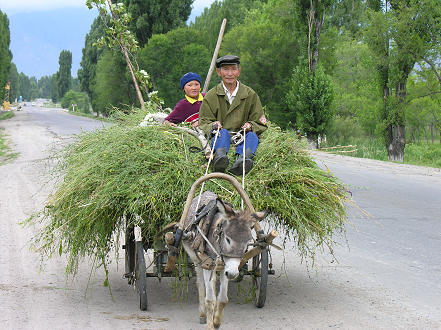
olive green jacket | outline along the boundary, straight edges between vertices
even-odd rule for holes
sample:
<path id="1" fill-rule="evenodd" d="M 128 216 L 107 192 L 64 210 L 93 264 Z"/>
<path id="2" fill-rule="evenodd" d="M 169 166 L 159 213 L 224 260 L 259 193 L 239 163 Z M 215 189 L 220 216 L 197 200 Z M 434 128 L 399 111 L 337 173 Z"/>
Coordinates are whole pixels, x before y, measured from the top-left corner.
<path id="1" fill-rule="evenodd" d="M 252 124 L 252 130 L 258 135 L 267 129 L 266 121 L 260 100 L 257 94 L 250 88 L 240 82 L 238 91 L 231 105 L 229 103 L 224 89 L 222 83 L 221 83 L 207 92 L 201 105 L 199 113 L 199 126 L 205 133 L 208 136 L 212 128 L 212 122 L 219 121 L 225 129 L 236 132 L 240 130 L 242 125 L 248 122 Z"/>

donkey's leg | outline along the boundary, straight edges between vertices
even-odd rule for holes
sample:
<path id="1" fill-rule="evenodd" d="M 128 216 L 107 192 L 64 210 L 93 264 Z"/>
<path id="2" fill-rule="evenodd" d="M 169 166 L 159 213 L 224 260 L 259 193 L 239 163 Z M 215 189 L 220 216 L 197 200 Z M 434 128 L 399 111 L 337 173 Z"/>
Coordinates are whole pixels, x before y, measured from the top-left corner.
<path id="1" fill-rule="evenodd" d="M 216 278 L 216 272 L 204 269 L 203 272 L 206 292 L 205 297 L 205 302 L 207 318 L 207 329 L 214 329 L 214 323 L 213 325 L 216 294 L 215 292 Z"/>
<path id="2" fill-rule="evenodd" d="M 205 325 L 207 321 L 205 303 L 205 284 L 203 272 L 201 267 L 196 265 L 195 269 L 197 276 L 197 283 L 199 298 L 199 303 L 200 323 Z"/>
<path id="3" fill-rule="evenodd" d="M 223 316 L 223 312 L 225 307 L 228 302 L 228 285 L 229 281 L 223 270 L 221 273 L 220 280 L 220 284 L 219 293 L 217 298 L 215 314 L 214 319 L 214 326 L 215 328 L 219 328 L 221 324 Z"/>

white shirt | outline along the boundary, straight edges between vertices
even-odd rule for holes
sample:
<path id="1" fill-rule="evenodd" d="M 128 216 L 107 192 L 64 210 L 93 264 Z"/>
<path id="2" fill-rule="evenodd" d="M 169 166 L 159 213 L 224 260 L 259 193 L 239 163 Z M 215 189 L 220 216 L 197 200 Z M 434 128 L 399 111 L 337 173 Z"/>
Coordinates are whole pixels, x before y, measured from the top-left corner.
<path id="1" fill-rule="evenodd" d="M 232 104 L 238 91 L 239 87 L 239 81 L 237 81 L 237 85 L 234 91 L 231 94 L 229 91 L 226 87 L 222 81 L 222 84 L 224 89 L 227 97 L 228 97 L 228 102 L 229 100 L 230 106 Z"/>

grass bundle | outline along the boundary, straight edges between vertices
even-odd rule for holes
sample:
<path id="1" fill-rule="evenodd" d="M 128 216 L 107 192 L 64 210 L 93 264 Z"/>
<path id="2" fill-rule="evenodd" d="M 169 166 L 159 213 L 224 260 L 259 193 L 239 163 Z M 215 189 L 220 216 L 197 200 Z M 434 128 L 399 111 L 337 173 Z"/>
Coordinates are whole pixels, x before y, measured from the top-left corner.
<path id="1" fill-rule="evenodd" d="M 105 266 L 110 261 L 109 253 L 118 242 L 119 235 L 125 228 L 122 214 L 138 214 L 142 219 L 143 236 L 149 242 L 163 226 L 180 218 L 188 192 L 194 181 L 204 174 L 207 165 L 202 154 L 189 152 L 190 146 L 197 146 L 199 142 L 192 136 L 175 128 L 164 125 L 141 127 L 137 125 L 142 117 L 142 113 L 138 112 L 131 115 L 121 116 L 118 124 L 93 132 L 80 134 L 75 143 L 68 146 L 64 152 L 60 165 L 62 180 L 43 211 L 29 220 L 30 223 L 41 222 L 42 229 L 34 242 L 46 258 L 55 252 L 68 254 L 67 274 L 75 274 L 80 260 L 87 255 L 98 259 L 94 267 Z M 319 168 L 312 160 L 294 133 L 284 132 L 272 126 L 262 134 L 253 169 L 246 177 L 246 190 L 256 210 L 267 210 L 273 214 L 272 225 L 296 239 L 301 256 L 313 256 L 317 248 L 325 245 L 332 246 L 334 233 L 344 231 L 345 210 L 343 204 L 347 194 L 345 188 L 333 177 Z M 206 189 L 213 191 L 237 207 L 240 205 L 240 197 L 225 180 L 206 183 Z"/>

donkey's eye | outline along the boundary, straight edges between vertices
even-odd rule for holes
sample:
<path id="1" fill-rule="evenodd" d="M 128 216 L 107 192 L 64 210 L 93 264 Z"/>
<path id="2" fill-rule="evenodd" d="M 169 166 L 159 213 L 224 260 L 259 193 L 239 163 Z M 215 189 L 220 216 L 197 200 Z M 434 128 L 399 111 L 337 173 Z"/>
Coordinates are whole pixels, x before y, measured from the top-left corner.
<path id="1" fill-rule="evenodd" d="M 229 245 L 231 242 L 229 238 L 227 237 L 225 237 L 226 240 Z"/>

